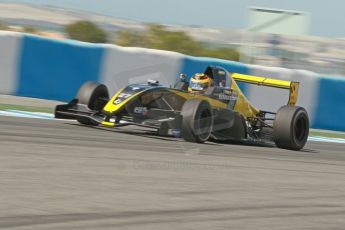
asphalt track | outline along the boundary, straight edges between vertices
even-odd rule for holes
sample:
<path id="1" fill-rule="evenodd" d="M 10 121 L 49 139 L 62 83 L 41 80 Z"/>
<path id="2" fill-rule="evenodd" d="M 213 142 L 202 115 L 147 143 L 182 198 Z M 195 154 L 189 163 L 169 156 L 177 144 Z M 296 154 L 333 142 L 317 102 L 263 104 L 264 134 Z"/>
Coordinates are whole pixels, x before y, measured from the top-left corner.
<path id="1" fill-rule="evenodd" d="M 81 126 L 74 122 L 10 117 L 0 117 L 0 229 L 163 229 L 299 229 L 345 229 L 345 144 L 309 142 L 303 151 L 297 152 L 279 149 L 271 146 L 256 146 L 220 143 L 192 144 L 179 139 L 158 137 L 147 130 L 135 128 L 107 129 Z"/>

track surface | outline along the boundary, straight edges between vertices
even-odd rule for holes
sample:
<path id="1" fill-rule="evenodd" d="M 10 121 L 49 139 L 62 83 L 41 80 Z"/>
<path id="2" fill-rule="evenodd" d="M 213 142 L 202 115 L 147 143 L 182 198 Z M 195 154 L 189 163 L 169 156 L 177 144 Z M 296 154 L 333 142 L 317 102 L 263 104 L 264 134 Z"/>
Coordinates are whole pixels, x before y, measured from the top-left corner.
<path id="1" fill-rule="evenodd" d="M 137 128 L 105 129 L 80 126 L 74 122 L 6 117 L 0 117 L 0 229 L 161 229 L 314 229 L 344 229 L 345 223 L 345 145 L 341 144 L 309 142 L 304 152 L 296 152 L 278 149 L 268 146 L 264 147 L 214 143 L 200 144 L 187 143 L 179 139 L 157 137 Z"/>

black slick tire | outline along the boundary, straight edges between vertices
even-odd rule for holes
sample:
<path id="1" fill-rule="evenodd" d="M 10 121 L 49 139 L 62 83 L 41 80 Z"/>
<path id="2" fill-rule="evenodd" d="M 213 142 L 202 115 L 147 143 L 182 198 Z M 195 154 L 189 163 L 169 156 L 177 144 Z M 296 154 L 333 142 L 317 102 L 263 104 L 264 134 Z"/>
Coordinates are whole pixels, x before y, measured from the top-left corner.
<path id="1" fill-rule="evenodd" d="M 278 111 L 275 118 L 273 129 L 273 139 L 277 147 L 281 148 L 294 150 L 298 150 L 302 149 L 305 145 L 307 141 L 309 133 L 309 120 L 307 112 L 304 108 L 296 106 L 282 106 Z"/>
<path id="2" fill-rule="evenodd" d="M 106 101 L 109 99 L 109 95 L 107 87 L 105 85 L 97 83 L 97 82 L 88 81 L 82 85 L 78 91 L 76 98 L 78 99 L 78 103 L 86 105 L 90 110 L 100 111 L 103 109 L 104 105 L 104 101 Z M 78 122 L 82 124 L 89 125 L 97 125 L 96 123 L 91 120 L 87 118 L 77 118 Z"/>
<path id="3" fill-rule="evenodd" d="M 181 111 L 182 119 L 181 133 L 182 137 L 185 141 L 192 142 L 202 143 L 206 141 L 210 138 L 213 126 L 213 122 L 212 109 L 208 101 L 204 100 L 193 99 L 191 100 L 187 100 L 184 104 Z"/>

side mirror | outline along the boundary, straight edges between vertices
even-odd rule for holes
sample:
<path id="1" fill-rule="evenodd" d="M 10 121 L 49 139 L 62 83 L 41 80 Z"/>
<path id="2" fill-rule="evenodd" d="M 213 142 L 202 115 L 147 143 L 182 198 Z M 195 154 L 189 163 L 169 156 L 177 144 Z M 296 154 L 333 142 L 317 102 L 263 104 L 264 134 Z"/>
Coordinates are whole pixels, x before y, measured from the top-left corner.
<path id="1" fill-rule="evenodd" d="M 187 75 L 185 73 L 181 73 L 179 77 L 181 82 L 186 82 Z"/>

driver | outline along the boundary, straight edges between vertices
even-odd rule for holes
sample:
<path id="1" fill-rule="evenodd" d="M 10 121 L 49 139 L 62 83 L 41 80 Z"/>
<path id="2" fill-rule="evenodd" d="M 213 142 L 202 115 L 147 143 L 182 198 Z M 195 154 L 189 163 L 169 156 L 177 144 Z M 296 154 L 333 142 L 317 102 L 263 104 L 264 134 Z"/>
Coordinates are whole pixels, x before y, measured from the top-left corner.
<path id="1" fill-rule="evenodd" d="M 207 75 L 203 73 L 197 73 L 191 77 L 189 83 L 188 92 L 200 94 L 205 93 L 212 83 L 212 79 Z"/>

